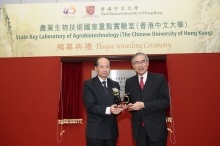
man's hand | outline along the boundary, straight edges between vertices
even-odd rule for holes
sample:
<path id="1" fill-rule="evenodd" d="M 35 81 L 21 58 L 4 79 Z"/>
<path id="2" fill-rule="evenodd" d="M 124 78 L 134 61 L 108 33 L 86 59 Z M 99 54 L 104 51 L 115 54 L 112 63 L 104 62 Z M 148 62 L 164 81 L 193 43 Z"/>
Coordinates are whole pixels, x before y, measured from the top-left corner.
<path id="1" fill-rule="evenodd" d="M 115 104 L 110 107 L 110 111 L 111 113 L 116 115 L 120 113 L 122 110 L 123 112 L 123 108 L 116 108 L 117 105 Z"/>
<path id="2" fill-rule="evenodd" d="M 130 111 L 139 110 L 143 108 L 145 108 L 144 103 L 142 102 L 137 102 L 133 104 L 129 104 L 129 106 L 128 110 Z"/>

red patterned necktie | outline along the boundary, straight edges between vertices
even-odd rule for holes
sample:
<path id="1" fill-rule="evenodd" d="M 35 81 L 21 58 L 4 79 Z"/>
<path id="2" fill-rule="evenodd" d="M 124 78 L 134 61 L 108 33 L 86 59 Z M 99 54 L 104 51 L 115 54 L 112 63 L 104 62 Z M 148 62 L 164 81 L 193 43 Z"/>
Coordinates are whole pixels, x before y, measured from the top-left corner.
<path id="1" fill-rule="evenodd" d="M 143 77 L 140 77 L 140 86 L 143 91 L 144 86 Z"/>
<path id="2" fill-rule="evenodd" d="M 143 91 L 144 86 L 143 77 L 140 77 L 140 86 Z M 144 122 L 142 120 L 141 125 L 144 126 Z"/>

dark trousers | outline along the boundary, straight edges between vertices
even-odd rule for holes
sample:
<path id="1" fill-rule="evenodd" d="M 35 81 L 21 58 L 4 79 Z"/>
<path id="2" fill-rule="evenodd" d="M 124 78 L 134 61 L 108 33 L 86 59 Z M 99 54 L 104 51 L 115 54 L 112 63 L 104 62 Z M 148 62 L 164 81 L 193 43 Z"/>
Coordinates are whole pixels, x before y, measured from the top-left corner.
<path id="1" fill-rule="evenodd" d="M 147 134 L 146 130 L 144 126 L 140 125 L 139 127 L 139 131 L 138 136 L 136 143 L 136 146 L 166 146 L 167 138 L 164 139 L 160 141 L 156 142 L 151 142 Z"/>
<path id="2" fill-rule="evenodd" d="M 113 139 L 105 140 L 93 139 L 87 138 L 87 146 L 116 146 L 116 139 L 112 140 Z"/>

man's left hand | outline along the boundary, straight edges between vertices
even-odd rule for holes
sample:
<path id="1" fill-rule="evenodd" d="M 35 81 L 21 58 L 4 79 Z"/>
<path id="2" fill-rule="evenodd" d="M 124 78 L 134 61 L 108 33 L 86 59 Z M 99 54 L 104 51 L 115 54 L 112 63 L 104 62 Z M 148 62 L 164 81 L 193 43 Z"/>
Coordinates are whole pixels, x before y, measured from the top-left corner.
<path id="1" fill-rule="evenodd" d="M 144 103 L 142 102 L 134 102 L 136 103 L 132 104 L 132 106 L 130 106 L 128 110 L 130 111 L 139 110 L 143 108 L 145 108 Z"/>

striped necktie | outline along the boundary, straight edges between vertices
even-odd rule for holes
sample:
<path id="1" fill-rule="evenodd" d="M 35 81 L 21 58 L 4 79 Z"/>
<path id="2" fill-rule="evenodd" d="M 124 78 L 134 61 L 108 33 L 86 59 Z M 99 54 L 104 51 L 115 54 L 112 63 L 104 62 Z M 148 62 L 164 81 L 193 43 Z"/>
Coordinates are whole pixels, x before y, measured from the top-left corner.
<path id="1" fill-rule="evenodd" d="M 108 88 L 106 86 L 106 81 L 103 81 L 102 83 L 105 91 L 108 96 Z"/>

